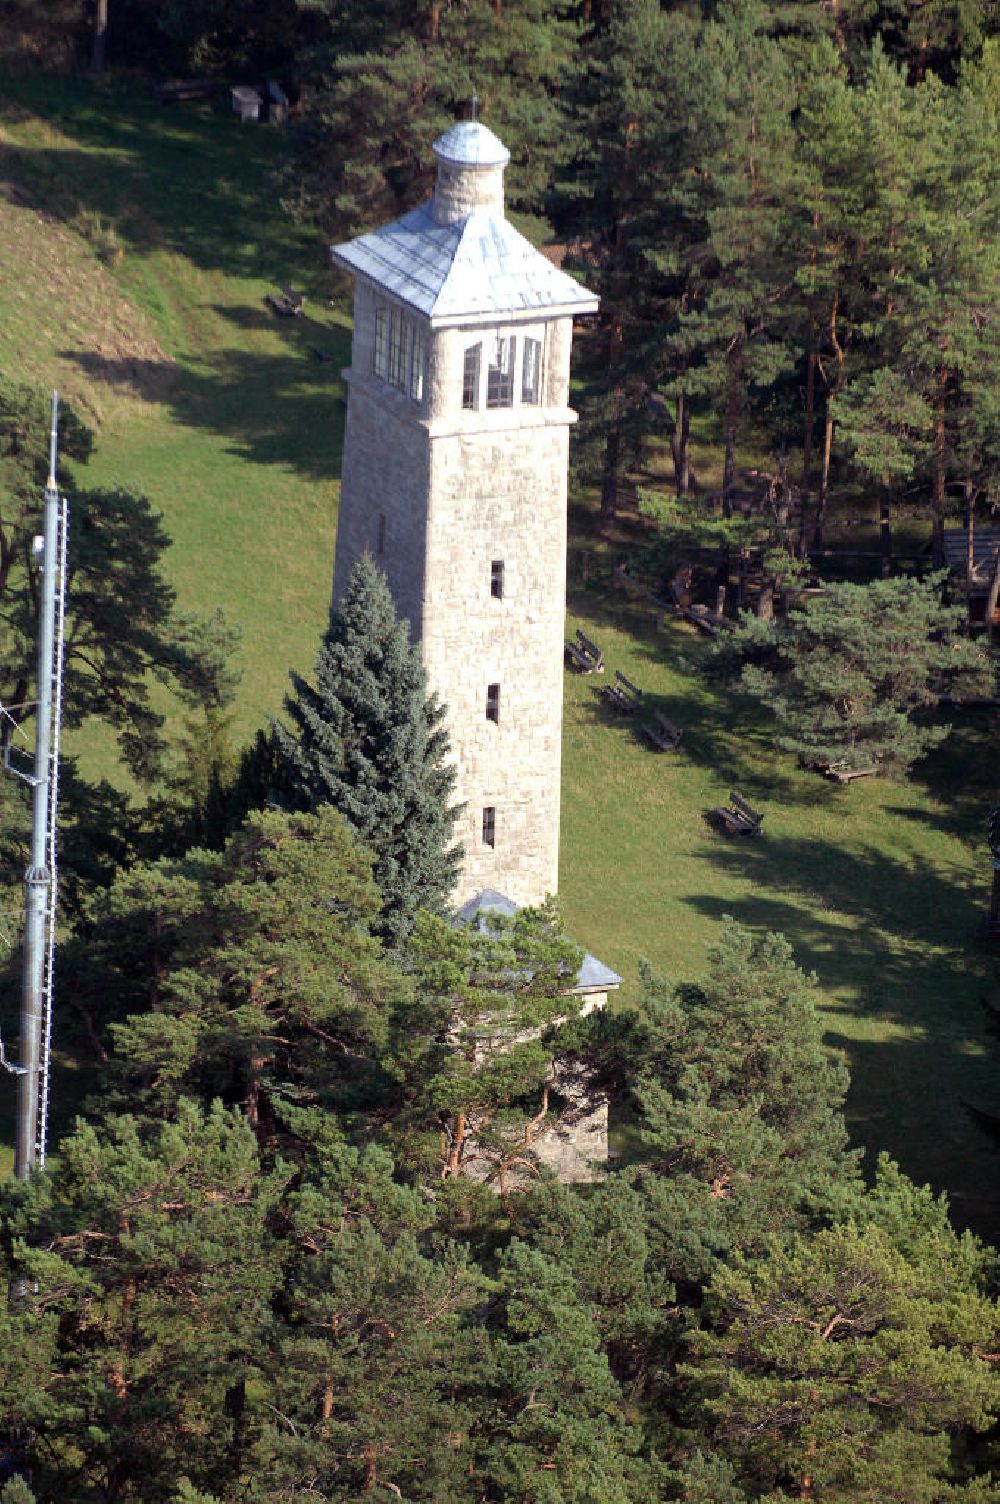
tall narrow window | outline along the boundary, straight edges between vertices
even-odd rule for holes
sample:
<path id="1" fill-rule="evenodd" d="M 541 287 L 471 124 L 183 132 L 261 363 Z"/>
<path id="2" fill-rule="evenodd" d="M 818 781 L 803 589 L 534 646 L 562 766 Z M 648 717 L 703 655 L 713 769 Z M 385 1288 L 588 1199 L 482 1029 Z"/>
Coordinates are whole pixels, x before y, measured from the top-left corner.
<path id="1" fill-rule="evenodd" d="M 387 323 L 387 308 L 381 307 L 376 309 L 375 317 L 374 354 L 374 374 L 382 380 L 386 380 L 388 375 Z"/>
<path id="2" fill-rule="evenodd" d="M 515 337 L 497 336 L 490 364 L 487 373 L 487 409 L 513 406 L 513 381 L 516 346 Z"/>
<path id="3" fill-rule="evenodd" d="M 482 820 L 482 837 L 484 845 L 494 848 L 496 839 L 496 808 L 492 806 L 483 807 Z"/>
<path id="4" fill-rule="evenodd" d="M 409 386 L 409 396 L 417 401 L 422 400 L 425 362 L 425 342 L 423 329 L 417 325 L 413 325 L 413 332 Z"/>
<path id="5" fill-rule="evenodd" d="M 492 560 L 491 565 L 491 596 L 495 599 L 502 599 L 504 594 L 504 560 Z"/>
<path id="6" fill-rule="evenodd" d="M 487 686 L 486 709 L 486 719 L 499 724 L 500 694 L 500 683 L 492 683 Z"/>
<path id="7" fill-rule="evenodd" d="M 388 379 L 390 384 L 404 391 L 407 385 L 412 327 L 410 322 L 400 311 L 393 309 L 391 313 L 389 348 L 389 364 Z"/>
<path id="8" fill-rule="evenodd" d="M 387 531 L 386 516 L 384 513 L 380 513 L 378 521 L 377 540 L 377 552 L 380 554 L 384 553 L 386 544 L 386 529 Z"/>
<path id="9" fill-rule="evenodd" d="M 481 357 L 482 345 L 478 344 L 466 348 L 464 355 L 463 384 L 462 403 L 463 409 L 476 410 L 479 405 L 479 396 Z"/>
<path id="10" fill-rule="evenodd" d="M 533 338 L 525 338 L 523 350 L 521 400 L 524 405 L 537 405 L 539 401 L 540 381 L 540 364 L 541 342 Z"/>

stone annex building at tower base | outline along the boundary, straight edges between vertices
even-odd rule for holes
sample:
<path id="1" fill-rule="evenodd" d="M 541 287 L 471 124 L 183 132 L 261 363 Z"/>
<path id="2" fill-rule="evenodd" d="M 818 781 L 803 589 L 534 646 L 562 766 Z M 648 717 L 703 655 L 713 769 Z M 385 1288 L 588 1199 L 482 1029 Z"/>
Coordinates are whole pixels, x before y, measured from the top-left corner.
<path id="1" fill-rule="evenodd" d="M 598 298 L 542 257 L 504 218 L 503 175 L 510 153 L 482 122 L 458 123 L 436 141 L 437 184 L 431 200 L 389 225 L 332 249 L 333 261 L 355 277 L 354 320 L 334 585 L 337 601 L 358 558 L 369 553 L 386 575 L 398 611 L 421 648 L 429 686 L 446 706 L 461 814 L 455 832 L 466 853 L 455 899 L 467 919 L 482 909 L 539 903 L 558 886 L 568 445 L 575 414 L 568 405 L 573 318 L 596 312 Z M 574 991 L 585 991 L 589 1007 L 602 1006 L 621 978 L 588 955 Z M 606 1158 L 607 1106 L 593 1102 L 604 1124 L 579 1125 L 576 1179 L 586 1158 Z M 571 1170 L 563 1144 L 561 1172 Z"/>

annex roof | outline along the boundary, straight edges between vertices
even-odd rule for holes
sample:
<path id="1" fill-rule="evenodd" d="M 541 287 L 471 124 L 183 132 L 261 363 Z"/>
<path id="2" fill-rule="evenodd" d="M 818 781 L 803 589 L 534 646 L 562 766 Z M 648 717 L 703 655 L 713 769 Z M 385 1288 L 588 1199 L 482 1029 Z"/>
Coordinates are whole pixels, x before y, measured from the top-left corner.
<path id="1" fill-rule="evenodd" d="M 503 217 L 477 209 L 455 224 L 436 223 L 429 202 L 387 226 L 332 248 L 333 259 L 347 270 L 361 275 L 439 325 L 495 315 L 511 315 L 525 312 L 582 314 L 597 311 L 598 298 L 546 259 Z"/>
<path id="2" fill-rule="evenodd" d="M 457 918 L 466 923 L 471 923 L 484 913 L 495 913 L 507 917 L 513 917 L 518 911 L 519 906 L 497 890 L 483 889 L 458 910 Z M 621 985 L 622 978 L 590 953 L 585 953 L 572 992 L 586 992 L 616 988 Z"/>

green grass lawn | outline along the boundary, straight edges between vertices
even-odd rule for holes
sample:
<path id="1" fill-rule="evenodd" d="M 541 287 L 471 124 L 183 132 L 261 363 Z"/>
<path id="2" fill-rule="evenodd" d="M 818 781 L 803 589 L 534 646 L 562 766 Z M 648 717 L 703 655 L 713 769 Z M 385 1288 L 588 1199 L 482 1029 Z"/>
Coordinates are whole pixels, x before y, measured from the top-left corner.
<path id="1" fill-rule="evenodd" d="M 20 273 L 0 281 L 0 359 L 11 372 L 61 387 L 99 429 L 89 481 L 144 490 L 163 513 L 174 543 L 166 563 L 183 607 L 208 612 L 220 606 L 243 633 L 235 730 L 242 739 L 280 704 L 290 666 L 310 667 L 328 609 L 343 415 L 339 369 L 349 354 L 349 320 L 325 305 L 331 286 L 321 244 L 290 222 L 278 205 L 279 136 L 195 105 L 166 110 L 132 88 L 77 80 L 32 79 L 0 86 L 0 255 Z M 581 625 L 668 716 L 686 729 L 682 752 L 657 754 L 630 724 L 603 710 L 592 678 L 566 677 L 561 891 L 570 932 L 625 976 L 624 1000 L 635 996 L 638 957 L 677 977 L 696 977 L 723 915 L 787 933 L 802 965 L 816 971 L 829 1040 L 846 1052 L 852 1070 L 851 1123 L 859 1143 L 892 1151 L 911 1174 L 950 1191 L 959 1216 L 1000 1237 L 1000 1178 L 989 1142 L 972 1126 L 965 1103 L 989 1111 L 996 1100 L 997 1057 L 980 1006 L 996 966 L 970 936 L 986 902 L 988 873 L 981 836 L 985 810 L 995 799 L 997 748 L 984 717 L 972 717 L 907 786 L 865 781 L 842 790 L 774 755 L 759 715 L 704 679 L 704 645 L 679 627 L 657 632 L 651 612 L 631 605 L 598 580 L 571 590 L 571 627 Z M 704 818 L 735 786 L 765 812 L 764 835 L 753 841 L 726 841 Z M 307 320 L 278 322 L 263 306 L 264 293 L 288 279 L 307 288 Z M 77 743 L 88 771 L 108 770 L 110 751 L 101 734 Z M 573 508 L 574 544 L 590 547 L 585 509 Z M 319 363 L 310 344 L 334 357 Z"/>
<path id="2" fill-rule="evenodd" d="M 202 106 L 166 107 L 116 85 L 35 78 L 0 88 L 0 174 L 26 191 L 15 202 L 1 203 L 10 259 L 24 274 L 0 284 L 0 356 L 7 368 L 60 388 L 98 428 L 98 447 L 82 481 L 143 491 L 164 514 L 173 545 L 167 566 L 183 606 L 207 612 L 220 607 L 243 634 L 235 731 L 244 738 L 282 698 L 290 666 L 311 667 L 328 610 L 343 417 L 340 369 L 349 356 L 349 322 L 325 307 L 328 282 L 323 245 L 290 222 L 278 204 L 279 137 Z M 288 280 L 310 292 L 304 319 L 278 321 L 262 302 L 266 293 Z M 94 769 L 107 760 L 101 742 L 83 738 L 84 765 Z M 330 356 L 321 363 L 310 345 Z"/>
<path id="3" fill-rule="evenodd" d="M 982 1006 L 996 963 L 972 936 L 988 901 L 990 875 L 982 831 L 984 812 L 996 795 L 997 744 L 985 712 L 971 712 L 948 744 L 905 785 L 873 780 L 837 787 L 773 754 L 766 725 L 752 706 L 709 682 L 700 670 L 708 650 L 686 628 L 672 623 L 658 632 L 652 612 L 614 598 L 602 587 L 573 593 L 570 629 L 581 626 L 604 648 L 609 675 L 618 667 L 643 689 L 646 701 L 685 729 L 680 753 L 656 753 L 634 723 L 604 708 L 597 679 L 566 674 L 561 895 L 569 928 L 626 978 L 625 997 L 633 995 L 639 958 L 678 980 L 696 977 L 723 915 L 789 936 L 801 966 L 816 973 L 828 1040 L 846 1052 L 852 1076 L 849 1116 L 855 1137 L 872 1151 L 887 1148 L 913 1176 L 949 1189 L 957 1215 L 1000 1234 L 1000 1188 L 992 1148 L 971 1122 L 966 1103 L 988 1111 L 996 1108 L 998 1058 Z M 704 817 L 736 787 L 765 815 L 763 834 L 754 840 L 720 835 Z"/>

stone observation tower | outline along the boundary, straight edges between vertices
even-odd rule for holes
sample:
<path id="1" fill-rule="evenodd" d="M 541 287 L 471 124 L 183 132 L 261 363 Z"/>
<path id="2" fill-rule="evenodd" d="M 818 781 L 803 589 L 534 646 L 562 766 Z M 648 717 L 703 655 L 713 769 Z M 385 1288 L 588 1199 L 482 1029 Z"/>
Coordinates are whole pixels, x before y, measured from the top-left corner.
<path id="1" fill-rule="evenodd" d="M 421 645 L 429 686 L 448 707 L 448 728 L 458 776 L 457 799 L 465 806 L 455 832 L 465 848 L 464 868 L 454 898 L 461 905 L 490 889 L 519 905 L 538 903 L 558 886 L 568 438 L 576 415 L 567 404 L 573 318 L 596 311 L 598 299 L 538 253 L 504 218 L 503 175 L 510 153 L 487 127 L 474 121 L 455 125 L 436 141 L 437 180 L 431 200 L 382 229 L 333 248 L 333 260 L 357 279 L 334 590 L 339 600 L 357 558 L 368 551 L 386 574 L 398 610 Z"/>

